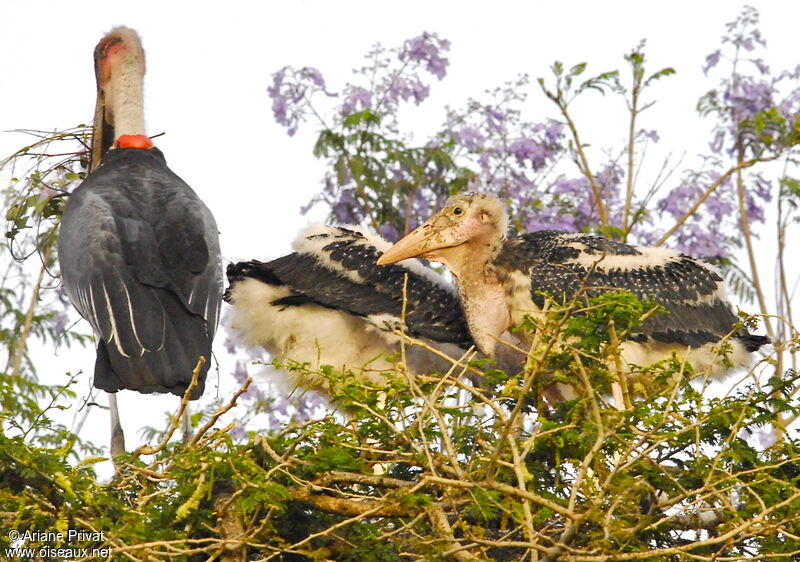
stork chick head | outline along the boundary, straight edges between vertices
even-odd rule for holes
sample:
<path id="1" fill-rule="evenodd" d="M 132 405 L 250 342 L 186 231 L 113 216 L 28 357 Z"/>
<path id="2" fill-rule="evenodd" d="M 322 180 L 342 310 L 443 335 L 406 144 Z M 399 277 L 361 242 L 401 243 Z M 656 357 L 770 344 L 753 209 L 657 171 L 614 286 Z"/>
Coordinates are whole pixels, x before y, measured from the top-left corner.
<path id="1" fill-rule="evenodd" d="M 483 266 L 496 256 L 500 249 L 506 233 L 508 219 L 502 202 L 493 196 L 483 193 L 466 193 L 451 197 L 442 210 L 432 216 L 423 224 L 399 241 L 382 255 L 377 263 L 381 265 L 389 264 L 413 257 L 422 257 L 445 264 L 459 279 L 465 268 L 477 269 Z"/>

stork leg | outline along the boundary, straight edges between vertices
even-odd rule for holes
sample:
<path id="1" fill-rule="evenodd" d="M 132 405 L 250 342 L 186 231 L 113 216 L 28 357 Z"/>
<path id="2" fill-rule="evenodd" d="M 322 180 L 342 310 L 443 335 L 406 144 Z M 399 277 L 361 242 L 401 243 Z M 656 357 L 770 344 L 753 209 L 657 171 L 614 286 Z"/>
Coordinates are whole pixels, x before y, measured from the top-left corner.
<path id="1" fill-rule="evenodd" d="M 120 420 L 116 393 L 109 393 L 108 396 L 109 406 L 111 418 L 111 440 L 110 451 L 112 459 L 126 452 L 124 434 Z"/>
<path id="2" fill-rule="evenodd" d="M 182 441 L 184 445 L 188 445 L 191 441 L 193 434 L 190 416 L 191 418 L 190 406 L 188 403 L 182 415 L 181 423 L 183 436 L 182 437 Z"/>

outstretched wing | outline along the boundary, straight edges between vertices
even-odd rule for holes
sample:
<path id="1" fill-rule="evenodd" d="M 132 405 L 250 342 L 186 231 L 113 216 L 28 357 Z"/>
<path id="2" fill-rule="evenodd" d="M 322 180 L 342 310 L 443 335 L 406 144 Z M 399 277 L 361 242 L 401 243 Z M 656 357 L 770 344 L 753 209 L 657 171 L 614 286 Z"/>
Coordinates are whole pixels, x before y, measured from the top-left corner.
<path id="1" fill-rule="evenodd" d="M 723 279 L 713 267 L 675 251 L 662 248 L 643 248 L 612 241 L 598 236 L 551 231 L 539 231 L 508 240 L 496 262 L 499 271 L 507 282 L 513 279 L 518 283 L 521 275 L 530 280 L 530 296 L 536 307 L 542 307 L 547 294 L 557 302 L 568 302 L 583 291 L 587 297 L 613 291 L 628 291 L 643 300 L 652 300 L 665 308 L 669 313 L 654 315 L 644 322 L 632 339 L 651 337 L 658 341 L 695 347 L 717 341 L 731 332 L 738 320 L 726 300 Z"/>

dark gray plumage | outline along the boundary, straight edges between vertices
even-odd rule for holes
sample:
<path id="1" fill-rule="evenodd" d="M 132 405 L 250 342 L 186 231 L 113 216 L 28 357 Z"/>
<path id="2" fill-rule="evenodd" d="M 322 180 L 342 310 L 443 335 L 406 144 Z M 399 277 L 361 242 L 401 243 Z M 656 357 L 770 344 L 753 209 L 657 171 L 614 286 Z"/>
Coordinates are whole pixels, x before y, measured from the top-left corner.
<path id="1" fill-rule="evenodd" d="M 202 394 L 211 356 L 211 346 L 218 319 L 222 290 L 221 258 L 216 225 L 211 213 L 188 185 L 168 168 L 162 153 L 156 149 L 120 148 L 109 151 L 102 163 L 70 197 L 63 216 L 58 246 L 63 282 L 73 305 L 89 321 L 98 337 L 94 385 L 109 392 L 127 389 L 145 393 L 168 392 L 182 396 L 192 378 L 192 372 L 201 356 L 206 358 L 199 385 L 191 396 L 196 399 Z"/>

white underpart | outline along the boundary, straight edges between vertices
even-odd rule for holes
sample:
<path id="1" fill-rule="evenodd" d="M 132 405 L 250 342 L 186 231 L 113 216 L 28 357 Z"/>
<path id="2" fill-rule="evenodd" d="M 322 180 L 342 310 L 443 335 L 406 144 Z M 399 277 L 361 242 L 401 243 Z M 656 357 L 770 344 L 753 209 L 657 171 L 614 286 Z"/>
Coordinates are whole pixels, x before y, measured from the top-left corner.
<path id="1" fill-rule="evenodd" d="M 620 345 L 620 354 L 625 364 L 630 365 L 647 366 L 669 357 L 674 351 L 679 358 L 685 357 L 688 364 L 691 365 L 697 376 L 706 376 L 717 379 L 722 379 L 731 373 L 732 368 L 749 367 L 754 359 L 741 342 L 735 339 L 731 338 L 725 341 L 731 346 L 726 354 L 721 342 L 708 343 L 696 348 L 654 341 L 650 341 L 645 344 L 631 341 L 626 341 Z"/>
<path id="2" fill-rule="evenodd" d="M 385 313 L 383 314 L 372 314 L 366 317 L 369 322 L 376 327 L 382 330 L 390 331 L 401 330 L 402 326 L 397 316 Z"/>
<path id="3" fill-rule="evenodd" d="M 271 286 L 254 279 L 245 279 L 234 284 L 231 292 L 232 304 L 231 328 L 240 335 L 244 344 L 251 347 L 262 346 L 280 363 L 308 363 L 311 371 L 317 370 L 323 365 L 330 365 L 336 369 L 349 370 L 363 380 L 377 384 L 384 382 L 384 373 L 396 371 L 397 366 L 388 358 L 400 352 L 400 337 L 376 327 L 373 322 L 363 318 L 317 305 L 309 305 L 281 307 L 272 305 L 275 300 L 288 296 L 290 292 L 288 288 Z M 449 363 L 422 348 L 408 346 L 406 365 L 411 373 L 443 371 L 449 367 Z M 289 372 L 290 383 L 295 386 L 327 391 L 326 381 L 320 377 L 310 377 L 305 374 Z M 456 346 L 444 344 L 438 347 L 455 357 L 459 357 L 462 351 Z"/>
<path id="4" fill-rule="evenodd" d="M 341 237 L 341 233 L 336 226 L 315 223 L 306 227 L 299 232 L 292 244 L 293 250 L 299 253 L 312 255 L 324 265 L 358 283 L 364 282 L 356 270 L 343 268 L 340 263 L 330 260 L 329 253 L 324 248 Z M 398 264 L 451 292 L 455 291 L 451 283 L 416 259 L 408 259 Z M 341 225 L 341 228 L 358 232 L 363 235 L 366 239 L 355 241 L 356 245 L 373 246 L 380 252 L 384 252 L 393 245 L 381 237 L 370 232 L 360 226 L 352 225 Z"/>

